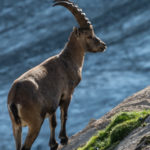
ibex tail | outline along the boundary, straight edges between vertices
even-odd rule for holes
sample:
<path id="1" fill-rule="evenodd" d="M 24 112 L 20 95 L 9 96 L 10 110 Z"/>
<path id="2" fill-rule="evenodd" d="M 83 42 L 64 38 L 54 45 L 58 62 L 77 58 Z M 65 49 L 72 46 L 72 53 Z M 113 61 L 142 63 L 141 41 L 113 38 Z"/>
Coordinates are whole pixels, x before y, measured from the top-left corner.
<path id="1" fill-rule="evenodd" d="M 18 110 L 16 104 L 12 103 L 10 106 L 10 109 L 14 117 L 16 124 L 21 125 L 21 121 L 19 115 L 18 114 Z"/>

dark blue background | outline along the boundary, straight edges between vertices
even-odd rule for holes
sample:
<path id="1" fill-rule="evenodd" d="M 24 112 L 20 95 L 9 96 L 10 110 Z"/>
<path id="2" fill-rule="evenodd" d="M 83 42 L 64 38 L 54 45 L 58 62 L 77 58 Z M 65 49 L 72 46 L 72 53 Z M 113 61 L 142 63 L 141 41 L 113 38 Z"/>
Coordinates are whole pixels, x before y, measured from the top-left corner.
<path id="1" fill-rule="evenodd" d="M 88 53 L 85 58 L 85 62 L 83 70 L 83 80 L 75 91 L 69 110 L 69 115 L 67 129 L 69 136 L 72 135 L 85 127 L 91 118 L 99 118 L 119 103 L 125 98 L 142 89 L 150 84 L 150 4 L 149 0 L 95 0 L 75 0 L 84 11 L 90 19 L 95 29 L 96 34 L 104 41 L 105 41 L 108 47 L 105 53 L 92 54 Z M 13 80 L 29 69 L 33 67 L 49 57 L 59 52 L 67 40 L 69 35 L 72 30 L 73 26 L 77 26 L 77 24 L 71 13 L 62 7 L 52 8 L 52 0 L 0 0 L 0 150 L 11 150 L 15 148 L 13 138 L 11 125 L 7 110 L 7 95 Z M 44 123 L 39 136 L 33 146 L 33 150 L 49 150 L 48 144 L 50 132 L 47 119 Z M 56 133 L 57 137 L 60 128 L 59 113 L 58 109 L 58 125 Z M 24 137 L 27 130 L 26 127 L 23 131 Z"/>

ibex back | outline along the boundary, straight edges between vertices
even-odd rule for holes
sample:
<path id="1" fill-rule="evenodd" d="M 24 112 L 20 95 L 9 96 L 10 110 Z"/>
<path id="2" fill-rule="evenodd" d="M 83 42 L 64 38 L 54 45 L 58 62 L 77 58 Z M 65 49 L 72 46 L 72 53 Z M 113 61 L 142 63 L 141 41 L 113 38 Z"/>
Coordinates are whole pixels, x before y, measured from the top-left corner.
<path id="1" fill-rule="evenodd" d="M 82 69 L 84 58 L 85 52 L 103 52 L 106 47 L 104 43 L 94 34 L 93 28 L 90 22 L 82 11 L 79 7 L 68 0 L 55 0 L 54 6 L 59 5 L 63 6 L 69 10 L 75 17 L 80 27 L 78 28 L 74 28 L 70 36 L 69 40 L 62 51 L 57 55 L 49 58 L 37 66 L 33 68 L 15 80 L 10 90 L 8 97 L 8 108 L 10 116 L 12 122 L 13 132 L 16 144 L 16 150 L 30 150 L 32 145 L 38 134 L 45 117 L 49 117 L 51 132 L 50 139 L 49 143 L 51 150 L 57 150 L 58 145 L 55 139 L 56 115 L 56 110 L 60 105 L 61 113 L 61 128 L 59 136 L 61 140 L 61 144 L 67 144 L 68 140 L 66 133 L 66 124 L 68 107 L 70 103 L 73 92 L 75 88 L 81 80 Z M 28 132 L 27 136 L 23 145 L 21 143 L 21 135 L 23 126 L 28 126 Z"/>

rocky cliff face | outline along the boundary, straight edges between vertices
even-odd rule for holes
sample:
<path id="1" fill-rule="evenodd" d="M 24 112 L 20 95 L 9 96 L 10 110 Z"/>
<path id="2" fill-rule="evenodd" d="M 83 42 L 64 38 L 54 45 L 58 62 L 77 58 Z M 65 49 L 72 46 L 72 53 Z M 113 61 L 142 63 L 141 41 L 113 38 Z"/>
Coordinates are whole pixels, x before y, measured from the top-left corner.
<path id="1" fill-rule="evenodd" d="M 150 109 L 150 87 L 148 87 L 143 90 L 124 100 L 123 102 L 113 109 L 108 113 L 98 120 L 91 120 L 91 121 L 87 126 L 87 127 L 75 135 L 70 138 L 68 145 L 63 147 L 61 146 L 60 145 L 59 150 L 72 150 L 76 149 L 80 146 L 84 145 L 92 135 L 94 135 L 98 130 L 103 129 L 109 124 L 110 120 L 111 117 L 120 112 L 125 111 L 139 111 L 147 109 Z M 116 150 L 150 150 L 150 117 L 148 117 L 145 122 L 146 122 L 146 125 L 138 128 L 132 131 L 128 136 L 123 139 L 115 149 Z"/>

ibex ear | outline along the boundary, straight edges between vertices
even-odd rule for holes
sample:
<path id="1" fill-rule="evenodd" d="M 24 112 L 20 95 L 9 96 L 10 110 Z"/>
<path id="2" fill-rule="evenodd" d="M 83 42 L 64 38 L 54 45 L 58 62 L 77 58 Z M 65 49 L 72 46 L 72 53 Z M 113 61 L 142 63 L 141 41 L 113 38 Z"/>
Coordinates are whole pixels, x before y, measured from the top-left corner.
<path id="1" fill-rule="evenodd" d="M 76 37 L 80 37 L 80 32 L 78 28 L 76 27 L 74 27 L 73 30 L 76 36 Z"/>

